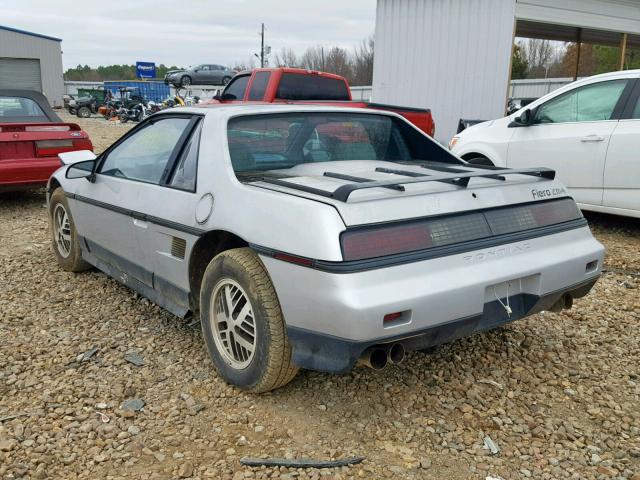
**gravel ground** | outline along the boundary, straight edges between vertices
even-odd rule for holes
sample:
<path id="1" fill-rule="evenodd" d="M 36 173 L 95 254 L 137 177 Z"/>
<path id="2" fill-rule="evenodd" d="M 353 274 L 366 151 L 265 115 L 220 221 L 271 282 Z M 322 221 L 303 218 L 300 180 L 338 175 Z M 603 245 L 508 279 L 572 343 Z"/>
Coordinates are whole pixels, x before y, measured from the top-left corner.
<path id="1" fill-rule="evenodd" d="M 640 222 L 614 217 L 588 216 L 596 236 L 608 249 L 605 274 L 589 296 L 575 302 L 574 309 L 562 314 L 544 313 L 506 327 L 441 346 L 428 353 L 411 353 L 402 365 L 378 373 L 361 368 L 342 376 L 302 371 L 289 386 L 262 396 L 248 395 L 228 386 L 218 378 L 207 356 L 199 327 L 174 317 L 95 270 L 76 275 L 60 271 L 51 252 L 43 192 L 0 195 L 0 478 L 68 479 L 279 478 L 431 478 L 435 479 L 498 478 L 586 479 L 607 478 L 640 479 Z M 361 465 L 328 470 L 240 467 L 241 456 L 337 458 L 363 455 L 366 459 Z M 98 151 L 103 149 L 130 127 L 90 118 L 79 122 L 89 131 Z M 138 411 L 126 410 L 123 402 L 142 398 L 145 407 Z M 500 450 L 494 455 L 482 446 L 487 435 Z"/>

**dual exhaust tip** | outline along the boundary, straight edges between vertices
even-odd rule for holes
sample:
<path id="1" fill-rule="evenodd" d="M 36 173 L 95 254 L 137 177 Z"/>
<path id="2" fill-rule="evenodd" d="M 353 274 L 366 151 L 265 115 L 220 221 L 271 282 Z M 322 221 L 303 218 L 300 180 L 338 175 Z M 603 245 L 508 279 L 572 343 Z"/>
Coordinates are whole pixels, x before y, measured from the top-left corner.
<path id="1" fill-rule="evenodd" d="M 382 370 L 389 364 L 399 364 L 405 359 L 405 349 L 402 343 L 393 343 L 389 344 L 373 346 L 366 349 L 361 355 L 357 363 L 375 370 Z M 548 309 L 556 313 L 566 309 L 571 309 L 573 302 L 573 297 L 569 294 L 564 294 Z"/>
<path id="2" fill-rule="evenodd" d="M 402 343 L 393 343 L 386 345 L 374 346 L 367 349 L 363 352 L 359 359 L 358 364 L 368 367 L 374 370 L 382 370 L 389 364 L 399 364 L 405 359 L 405 349 Z"/>

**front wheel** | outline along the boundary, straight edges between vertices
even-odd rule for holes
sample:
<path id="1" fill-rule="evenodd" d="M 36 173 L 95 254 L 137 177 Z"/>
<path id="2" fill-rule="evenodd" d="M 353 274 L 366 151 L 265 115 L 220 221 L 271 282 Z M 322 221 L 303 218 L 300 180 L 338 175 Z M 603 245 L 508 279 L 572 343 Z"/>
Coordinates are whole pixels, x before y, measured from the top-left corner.
<path id="1" fill-rule="evenodd" d="M 187 87 L 191 85 L 192 83 L 192 81 L 190 77 L 188 76 L 183 76 L 180 81 L 180 85 L 183 87 Z"/>
<path id="2" fill-rule="evenodd" d="M 53 251 L 59 264 L 65 271 L 78 272 L 91 268 L 91 265 L 86 262 L 82 259 L 81 250 L 74 222 L 70 212 L 66 198 L 63 189 L 59 187 L 52 194 L 50 200 L 50 224 L 52 235 L 52 243 Z"/>
<path id="3" fill-rule="evenodd" d="M 92 112 L 90 108 L 86 106 L 81 106 L 83 107 L 78 108 L 76 114 L 78 117 L 83 118 L 88 118 L 90 117 Z"/>
<path id="4" fill-rule="evenodd" d="M 209 264 L 205 272 L 200 293 L 200 316 L 203 333 L 209 353 L 218 372 L 224 380 L 242 389 L 256 393 L 266 392 L 283 386 L 293 379 L 298 369 L 292 362 L 291 349 L 278 299 L 268 274 L 258 256 L 248 248 L 240 248 L 226 251 L 216 256 Z"/>

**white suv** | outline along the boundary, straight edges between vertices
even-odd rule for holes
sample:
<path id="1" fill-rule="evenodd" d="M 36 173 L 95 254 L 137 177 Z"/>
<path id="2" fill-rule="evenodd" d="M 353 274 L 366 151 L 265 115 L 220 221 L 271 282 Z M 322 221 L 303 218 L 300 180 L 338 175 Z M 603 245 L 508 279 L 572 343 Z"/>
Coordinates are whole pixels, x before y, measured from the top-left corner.
<path id="1" fill-rule="evenodd" d="M 640 145 L 640 70 L 629 70 L 598 75 L 569 84 L 541 98 L 515 113 L 504 118 L 475 125 L 454 137 L 449 145 L 452 152 L 468 161 L 512 168 L 542 166 L 552 167 L 582 209 L 636 217 L 640 217 L 640 161 L 637 150 Z"/>

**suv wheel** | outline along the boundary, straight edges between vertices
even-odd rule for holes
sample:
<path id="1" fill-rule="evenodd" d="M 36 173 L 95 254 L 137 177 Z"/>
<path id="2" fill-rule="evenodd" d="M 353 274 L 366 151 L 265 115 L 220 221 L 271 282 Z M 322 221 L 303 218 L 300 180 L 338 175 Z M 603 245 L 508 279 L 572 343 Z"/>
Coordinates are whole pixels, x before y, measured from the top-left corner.
<path id="1" fill-rule="evenodd" d="M 226 251 L 216 256 L 209 264 L 204 275 L 200 295 L 200 315 L 202 328 L 208 350 L 216 368 L 225 381 L 245 390 L 257 393 L 269 391 L 285 385 L 293 379 L 298 370 L 291 360 L 291 349 L 278 299 L 264 266 L 256 254 L 248 248 L 240 248 Z"/>
<path id="2" fill-rule="evenodd" d="M 78 272 L 91 268 L 91 265 L 83 260 L 76 230 L 63 189 L 59 187 L 52 194 L 50 200 L 50 224 L 52 236 L 52 243 L 53 251 L 59 264 L 65 271 Z"/>
<path id="3" fill-rule="evenodd" d="M 83 107 L 78 108 L 76 113 L 78 117 L 83 118 L 88 118 L 91 116 L 91 112 L 90 108 L 86 106 L 81 106 Z"/>
<path id="4" fill-rule="evenodd" d="M 192 83 L 192 81 L 190 77 L 186 75 L 184 76 L 182 76 L 180 80 L 180 85 L 183 87 L 187 87 L 191 85 Z"/>

